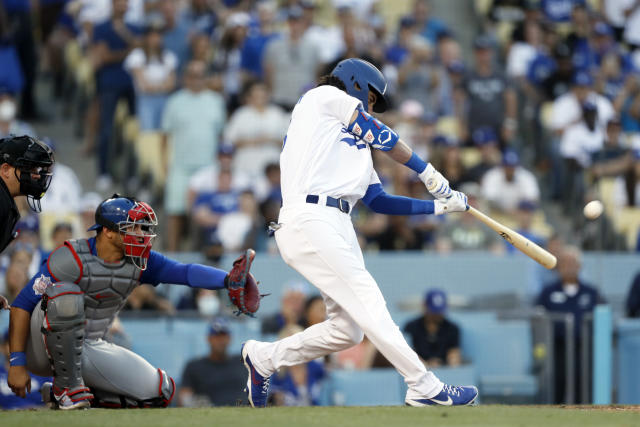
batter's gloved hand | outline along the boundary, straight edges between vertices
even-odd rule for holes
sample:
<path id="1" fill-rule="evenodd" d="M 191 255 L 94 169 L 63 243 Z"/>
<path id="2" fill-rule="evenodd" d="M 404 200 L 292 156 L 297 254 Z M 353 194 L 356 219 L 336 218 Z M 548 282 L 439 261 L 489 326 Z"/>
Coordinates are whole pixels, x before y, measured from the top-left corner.
<path id="1" fill-rule="evenodd" d="M 450 197 L 446 199 L 442 200 L 434 200 L 434 215 L 440 215 L 452 212 L 463 212 L 469 209 L 467 202 L 467 197 L 464 193 L 457 191 L 453 191 Z"/>
<path id="2" fill-rule="evenodd" d="M 450 197 L 452 192 L 448 180 L 429 163 L 426 168 L 419 176 L 432 196 L 438 199 L 446 199 Z"/>
<path id="3" fill-rule="evenodd" d="M 249 271 L 256 252 L 252 249 L 248 249 L 245 253 L 234 261 L 233 266 L 225 279 L 225 287 L 227 288 L 230 301 L 237 307 L 236 315 L 244 314 L 253 317 L 254 313 L 258 311 L 260 303 L 260 299 L 267 295 L 260 295 L 258 288 L 258 284 L 253 276 Z"/>

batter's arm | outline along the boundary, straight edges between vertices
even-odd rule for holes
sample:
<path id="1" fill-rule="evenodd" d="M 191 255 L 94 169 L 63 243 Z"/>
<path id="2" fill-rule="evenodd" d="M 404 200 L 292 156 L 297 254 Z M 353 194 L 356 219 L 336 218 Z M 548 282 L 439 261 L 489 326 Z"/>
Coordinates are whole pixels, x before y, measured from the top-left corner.
<path id="1" fill-rule="evenodd" d="M 26 358 L 25 352 L 29 333 L 31 313 L 20 308 L 12 306 L 10 314 L 9 334 L 10 358 L 10 367 L 7 382 L 12 391 L 17 395 L 24 398 L 31 388 L 31 379 L 25 366 Z"/>

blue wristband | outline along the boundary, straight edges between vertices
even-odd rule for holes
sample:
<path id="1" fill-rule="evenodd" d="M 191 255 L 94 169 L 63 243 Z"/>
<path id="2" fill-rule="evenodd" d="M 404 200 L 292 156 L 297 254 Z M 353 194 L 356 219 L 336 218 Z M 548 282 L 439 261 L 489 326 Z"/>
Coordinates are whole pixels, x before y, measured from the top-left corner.
<path id="1" fill-rule="evenodd" d="M 10 354 L 10 366 L 25 366 L 26 364 L 26 356 L 25 352 L 13 352 L 11 353 Z"/>
<path id="2" fill-rule="evenodd" d="M 419 174 L 423 172 L 426 168 L 427 167 L 427 163 L 425 162 L 413 152 L 411 157 L 405 164 L 406 166 L 415 171 Z"/>

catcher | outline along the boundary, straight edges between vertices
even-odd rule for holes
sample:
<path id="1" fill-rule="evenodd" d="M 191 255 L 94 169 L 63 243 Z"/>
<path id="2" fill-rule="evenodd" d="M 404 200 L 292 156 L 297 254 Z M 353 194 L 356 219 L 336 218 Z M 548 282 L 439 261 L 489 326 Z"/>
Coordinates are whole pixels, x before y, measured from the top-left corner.
<path id="1" fill-rule="evenodd" d="M 197 264 L 181 264 L 151 250 L 155 236 L 156 216 L 149 204 L 115 194 L 100 204 L 95 213 L 96 224 L 89 228 L 97 232 L 97 237 L 68 241 L 53 251 L 41 268 L 13 302 L 10 315 L 10 368 L 7 382 L 15 394 L 24 397 L 31 385 L 29 373 L 54 377 L 53 383 L 46 383 L 42 389 L 43 400 L 51 407 L 65 410 L 89 407 L 167 407 L 175 393 L 175 382 L 164 370 L 157 369 L 135 353 L 103 340 L 105 333 L 133 289 L 141 283 L 173 283 L 208 289 L 228 289 L 229 297 L 241 313 L 251 315 L 258 309 L 260 298 L 255 280 L 249 271 L 255 252 L 250 249 L 235 261 L 229 273 L 215 268 Z"/>

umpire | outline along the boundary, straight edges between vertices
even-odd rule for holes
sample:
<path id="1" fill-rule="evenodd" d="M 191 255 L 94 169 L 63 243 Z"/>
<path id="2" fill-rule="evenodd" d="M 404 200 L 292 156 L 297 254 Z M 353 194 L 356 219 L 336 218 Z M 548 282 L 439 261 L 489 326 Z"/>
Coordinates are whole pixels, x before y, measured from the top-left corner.
<path id="1" fill-rule="evenodd" d="M 52 150 L 44 143 L 28 136 L 9 136 L 0 140 L 0 254 L 18 234 L 14 230 L 19 217 L 19 212 L 14 198 L 18 196 L 27 196 L 30 207 L 36 212 L 40 212 L 40 200 L 48 188 L 51 181 L 54 160 Z M 0 309 L 8 307 L 7 300 L 0 296 Z"/>

